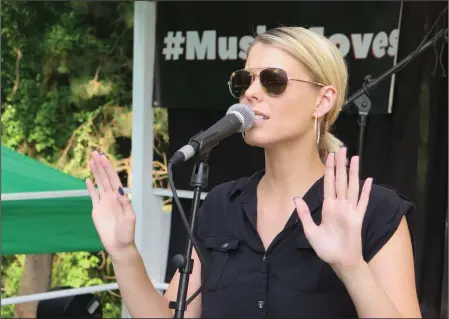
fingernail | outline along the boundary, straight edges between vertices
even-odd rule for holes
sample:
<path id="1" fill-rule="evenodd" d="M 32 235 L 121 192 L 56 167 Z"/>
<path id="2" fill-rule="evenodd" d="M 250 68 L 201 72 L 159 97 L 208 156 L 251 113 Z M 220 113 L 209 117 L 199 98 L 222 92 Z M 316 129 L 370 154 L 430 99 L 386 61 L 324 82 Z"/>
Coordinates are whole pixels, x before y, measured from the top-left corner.
<path id="1" fill-rule="evenodd" d="M 123 196 L 125 194 L 123 189 L 124 188 L 120 187 L 118 189 L 119 194 Z"/>
<path id="2" fill-rule="evenodd" d="M 100 154 L 100 150 L 98 148 L 94 148 L 94 152 L 96 152 Z"/>
<path id="3" fill-rule="evenodd" d="M 108 158 L 109 159 L 107 155 L 103 152 L 101 152 L 100 155 L 102 155 Z"/>

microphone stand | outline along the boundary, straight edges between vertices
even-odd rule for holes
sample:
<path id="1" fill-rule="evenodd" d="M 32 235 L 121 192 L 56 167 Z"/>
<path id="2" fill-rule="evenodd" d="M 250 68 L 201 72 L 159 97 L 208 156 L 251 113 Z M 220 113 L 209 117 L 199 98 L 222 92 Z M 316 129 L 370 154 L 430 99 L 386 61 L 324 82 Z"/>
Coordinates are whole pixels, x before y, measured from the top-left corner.
<path id="1" fill-rule="evenodd" d="M 176 302 L 170 302 L 169 308 L 175 309 L 175 313 L 174 318 L 184 318 L 184 313 L 187 305 L 186 301 L 189 282 L 189 277 L 192 273 L 193 267 L 192 251 L 193 247 L 191 239 L 188 238 L 185 255 L 180 254 L 174 255 L 173 262 L 180 273 L 180 277 L 177 298 Z M 209 148 L 196 156 L 194 159 L 194 166 L 191 178 L 190 184 L 194 189 L 193 201 L 191 207 L 191 231 L 194 231 L 196 215 L 200 205 L 202 188 L 207 187 L 209 173 L 208 160 L 211 148 Z"/>
<path id="2" fill-rule="evenodd" d="M 364 143 L 365 129 L 368 117 L 372 105 L 368 92 L 378 85 L 378 84 L 391 75 L 399 71 L 403 68 L 410 62 L 426 50 L 440 38 L 444 36 L 447 42 L 448 31 L 447 27 L 446 29 L 439 31 L 433 38 L 417 48 L 417 49 L 402 60 L 393 67 L 385 72 L 375 79 L 371 79 L 371 75 L 365 76 L 362 88 L 349 97 L 342 106 L 341 110 L 346 111 L 352 114 L 350 104 L 354 103 L 357 109 L 358 120 L 357 122 L 359 126 L 358 153 L 359 157 L 359 173 L 361 176 L 362 160 Z"/>

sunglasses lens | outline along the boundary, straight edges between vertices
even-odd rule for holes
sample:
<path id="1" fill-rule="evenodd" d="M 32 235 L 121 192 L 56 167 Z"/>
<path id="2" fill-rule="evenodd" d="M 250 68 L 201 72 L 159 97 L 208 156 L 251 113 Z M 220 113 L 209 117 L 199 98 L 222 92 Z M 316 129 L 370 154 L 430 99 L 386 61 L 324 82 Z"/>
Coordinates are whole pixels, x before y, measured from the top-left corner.
<path id="1" fill-rule="evenodd" d="M 287 74 L 284 70 L 277 68 L 270 68 L 263 70 L 260 74 L 260 81 L 265 90 L 268 95 L 275 96 L 281 95 L 285 90 L 287 86 L 288 82 L 288 78 Z"/>
<path id="2" fill-rule="evenodd" d="M 252 75 L 249 71 L 243 70 L 238 70 L 240 71 L 235 71 L 231 76 L 229 86 L 230 91 L 233 96 L 237 98 L 240 98 L 250 86 L 252 82 Z"/>

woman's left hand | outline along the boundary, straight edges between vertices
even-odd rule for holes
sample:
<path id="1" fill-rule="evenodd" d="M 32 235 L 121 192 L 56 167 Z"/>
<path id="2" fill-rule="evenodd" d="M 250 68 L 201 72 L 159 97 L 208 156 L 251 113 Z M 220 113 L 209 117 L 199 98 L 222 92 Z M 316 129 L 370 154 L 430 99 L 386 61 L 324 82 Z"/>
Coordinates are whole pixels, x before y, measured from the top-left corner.
<path id="1" fill-rule="evenodd" d="M 366 179 L 359 200 L 359 159 L 357 155 L 351 159 L 349 173 L 349 184 L 346 167 L 346 148 L 341 148 L 337 154 L 330 154 L 327 159 L 324 180 L 324 200 L 322 208 L 322 220 L 320 225 L 316 224 L 312 218 L 307 204 L 300 198 L 294 198 L 298 214 L 303 226 L 305 235 L 316 253 L 321 259 L 329 264 L 338 273 L 358 266 L 363 263 L 361 230 L 364 216 L 368 203 L 373 178 Z"/>

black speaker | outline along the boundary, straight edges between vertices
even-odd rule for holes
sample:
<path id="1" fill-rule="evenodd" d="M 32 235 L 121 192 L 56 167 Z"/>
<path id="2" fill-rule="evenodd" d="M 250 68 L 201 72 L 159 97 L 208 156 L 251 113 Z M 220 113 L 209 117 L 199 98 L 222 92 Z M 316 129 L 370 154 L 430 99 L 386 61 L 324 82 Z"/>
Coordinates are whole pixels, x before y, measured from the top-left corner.
<path id="1" fill-rule="evenodd" d="M 88 319 L 95 318 L 102 318 L 102 306 L 99 298 L 91 293 L 87 293 L 87 294 L 57 298 L 48 300 L 42 300 L 38 302 L 37 311 L 37 318 L 84 318 Z M 66 286 L 61 287 L 56 287 L 49 290 L 50 291 L 55 291 L 68 289 L 72 289 L 74 287 Z"/>

